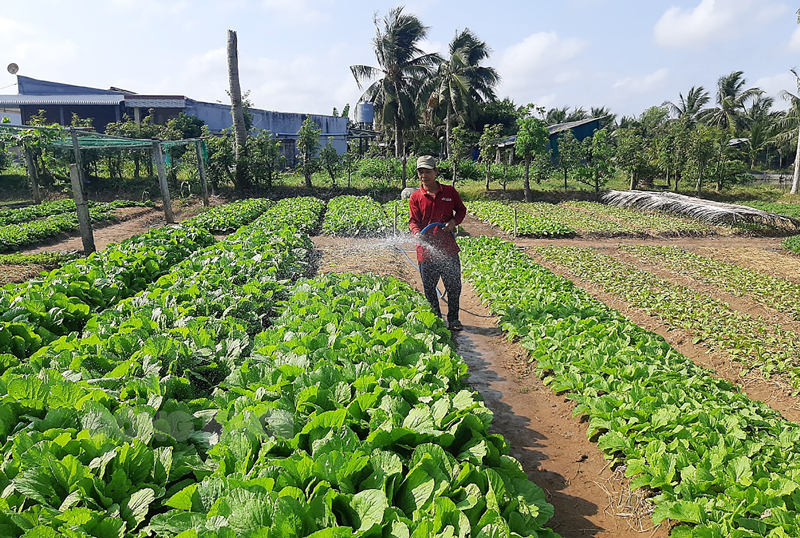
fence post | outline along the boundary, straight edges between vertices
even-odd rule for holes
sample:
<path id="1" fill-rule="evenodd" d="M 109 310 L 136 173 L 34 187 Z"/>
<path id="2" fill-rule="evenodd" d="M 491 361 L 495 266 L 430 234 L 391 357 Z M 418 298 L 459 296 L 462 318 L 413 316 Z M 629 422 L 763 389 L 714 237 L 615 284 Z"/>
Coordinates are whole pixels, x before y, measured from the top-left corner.
<path id="1" fill-rule="evenodd" d="M 165 216 L 165 220 L 167 224 L 172 224 L 175 222 L 172 210 L 168 185 L 166 176 L 165 165 L 161 145 L 157 140 L 152 143 L 153 157 L 155 161 L 159 180 L 159 185 L 161 190 Z"/>
<path id="2" fill-rule="evenodd" d="M 209 201 L 207 187 L 206 172 L 202 152 L 202 145 L 204 141 L 200 140 L 195 141 L 197 157 L 199 174 L 200 178 L 203 201 L 204 206 L 209 206 Z"/>
<path id="3" fill-rule="evenodd" d="M 518 218 L 517 209 L 515 206 L 514 211 L 514 236 L 516 237 L 518 234 Z"/>
<path id="4" fill-rule="evenodd" d="M 70 164 L 69 167 L 74 200 L 75 201 L 77 214 L 84 253 L 88 255 L 96 251 L 95 247 L 88 206 L 87 202 L 83 194 L 83 189 L 82 172 L 79 164 Z"/>

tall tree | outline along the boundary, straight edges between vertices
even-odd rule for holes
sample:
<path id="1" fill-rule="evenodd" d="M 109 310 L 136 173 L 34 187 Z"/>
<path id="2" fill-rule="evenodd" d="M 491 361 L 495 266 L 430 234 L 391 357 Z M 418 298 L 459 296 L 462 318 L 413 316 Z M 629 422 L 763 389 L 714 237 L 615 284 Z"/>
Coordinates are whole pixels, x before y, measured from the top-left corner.
<path id="1" fill-rule="evenodd" d="M 231 102 L 231 109 L 235 138 L 235 152 L 236 164 L 235 181 L 238 189 L 243 190 L 249 187 L 249 180 L 246 163 L 247 133 L 245 122 L 241 90 L 239 78 L 237 41 L 236 31 L 228 30 L 227 49 L 229 83 Z"/>
<path id="2" fill-rule="evenodd" d="M 320 147 L 320 136 L 322 129 L 317 126 L 310 116 L 307 116 L 302 125 L 298 133 L 298 138 L 297 145 L 301 155 L 301 167 L 307 188 L 312 188 L 312 175 L 319 169 L 320 163 L 318 155 Z"/>
<path id="3" fill-rule="evenodd" d="M 498 145 L 501 140 L 502 124 L 498 124 L 486 125 L 480 137 L 479 141 L 480 159 L 485 168 L 486 176 L 486 190 L 489 190 L 491 175 L 491 167 L 492 163 L 496 158 L 498 149 Z"/>
<path id="4" fill-rule="evenodd" d="M 781 96 L 785 99 L 790 101 L 792 106 L 783 117 L 781 124 L 788 127 L 784 132 L 784 138 L 790 138 L 790 133 L 793 133 L 797 126 L 798 131 L 792 185 L 790 192 L 792 194 L 797 194 L 800 190 L 800 77 L 794 69 L 790 70 L 796 78 L 797 93 L 793 94 L 785 90 L 781 92 Z M 798 10 L 798 23 L 800 23 L 800 10 Z"/>
<path id="5" fill-rule="evenodd" d="M 359 100 L 373 103 L 381 124 L 394 127 L 395 149 L 395 156 L 399 158 L 405 155 L 403 139 L 403 129 L 417 123 L 415 99 L 421 84 L 430 77 L 434 69 L 441 61 L 441 57 L 437 54 L 426 53 L 419 48 L 419 44 L 427 35 L 428 27 L 424 26 L 416 16 L 403 13 L 403 6 L 390 10 L 380 24 L 376 14 L 373 20 L 376 27 L 376 35 L 373 39 L 373 47 L 379 67 L 360 65 L 349 66 L 360 90 L 363 83 L 378 78 L 366 89 Z M 405 174 L 403 174 L 403 187 L 405 188 Z"/>
<path id="6" fill-rule="evenodd" d="M 532 202 L 532 193 L 530 187 L 530 168 L 532 159 L 536 154 L 550 153 L 547 149 L 547 144 L 549 140 L 549 133 L 546 125 L 544 121 L 538 118 L 529 116 L 518 120 L 518 125 L 519 129 L 515 143 L 515 152 L 517 156 L 523 158 L 525 167 L 523 188 L 526 201 Z"/>
<path id="7" fill-rule="evenodd" d="M 764 92 L 759 88 L 745 88 L 746 81 L 743 77 L 743 71 L 735 71 L 718 79 L 716 97 L 716 106 L 708 115 L 706 120 L 709 124 L 718 126 L 729 131 L 731 135 L 739 131 L 743 126 L 743 119 L 747 102 Z"/>
<path id="8" fill-rule="evenodd" d="M 685 97 L 680 92 L 678 102 L 665 101 L 661 106 L 666 106 L 671 114 L 677 118 L 682 120 L 691 125 L 695 124 L 708 111 L 704 108 L 710 100 L 710 96 L 703 86 L 692 86 Z"/>
<path id="9" fill-rule="evenodd" d="M 423 94 L 430 92 L 427 104 L 429 108 L 444 108 L 445 124 L 445 135 L 448 158 L 452 152 L 452 130 L 454 120 L 464 125 L 467 120 L 476 116 L 478 109 L 478 104 L 496 99 L 494 88 L 501 79 L 494 68 L 481 65 L 490 55 L 490 47 L 467 28 L 455 35 L 449 46 L 449 57 L 440 63 L 435 77 L 423 90 Z"/>

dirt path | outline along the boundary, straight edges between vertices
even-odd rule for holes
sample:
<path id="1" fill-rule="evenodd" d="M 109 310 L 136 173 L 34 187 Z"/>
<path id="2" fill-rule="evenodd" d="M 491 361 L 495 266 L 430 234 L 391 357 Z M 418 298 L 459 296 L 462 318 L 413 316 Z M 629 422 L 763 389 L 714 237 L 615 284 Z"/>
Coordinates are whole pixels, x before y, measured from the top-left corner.
<path id="1" fill-rule="evenodd" d="M 508 439 L 512 455 L 520 461 L 531 479 L 546 491 L 549 501 L 554 505 L 555 515 L 549 524 L 564 537 L 639 537 L 643 536 L 666 537 L 667 528 L 652 528 L 647 505 L 639 495 L 632 495 L 621 479 L 610 470 L 600 450 L 586 438 L 587 426 L 572 416 L 573 404 L 556 395 L 530 372 L 526 353 L 520 346 L 506 341 L 494 317 L 482 303 L 471 286 L 465 282 L 461 300 L 463 332 L 454 334 L 456 349 L 469 365 L 469 384 L 480 393 L 494 414 L 493 430 Z M 318 272 L 366 272 L 397 277 L 421 292 L 422 286 L 418 273 L 406 256 L 416 263 L 413 244 L 397 241 L 320 237 L 313 238 L 318 250 Z M 478 228 L 467 223 L 468 232 L 479 233 Z M 443 313 L 448 307 L 442 304 Z"/>
<path id="2" fill-rule="evenodd" d="M 117 209 L 116 213 L 120 222 L 109 222 L 102 225 L 93 225 L 93 233 L 96 250 L 102 250 L 110 244 L 120 242 L 130 237 L 147 231 L 152 228 L 160 227 L 165 225 L 165 217 L 162 207 L 150 208 L 133 207 Z M 70 234 L 63 234 L 46 243 L 42 243 L 19 251 L 24 254 L 34 254 L 44 252 L 78 252 L 83 250 L 82 240 L 78 231 Z M 177 222 L 196 214 L 200 206 L 196 202 L 187 205 L 173 206 L 173 214 Z"/>

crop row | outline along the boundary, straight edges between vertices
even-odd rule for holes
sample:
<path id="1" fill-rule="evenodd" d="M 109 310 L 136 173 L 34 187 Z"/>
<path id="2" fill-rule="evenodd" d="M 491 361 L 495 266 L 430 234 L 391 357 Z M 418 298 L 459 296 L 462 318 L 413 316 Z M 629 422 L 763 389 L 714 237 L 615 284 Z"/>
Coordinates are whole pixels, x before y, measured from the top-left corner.
<path id="1" fill-rule="evenodd" d="M 4 225 L 0 229 L 0 252 L 5 251 L 16 250 L 24 246 L 39 242 L 53 237 L 61 233 L 76 231 L 79 226 L 78 218 L 76 213 L 61 213 L 37 220 L 15 224 Z M 92 222 L 116 220 L 114 209 L 98 209 L 92 208 L 89 212 Z"/>
<path id="2" fill-rule="evenodd" d="M 185 223 L 205 229 L 212 233 L 229 233 L 254 220 L 275 204 L 273 200 L 261 198 L 241 200 L 222 205 L 188 219 Z"/>
<path id="3" fill-rule="evenodd" d="M 21 208 L 7 209 L 0 209 L 0 226 L 19 223 L 26 222 L 41 218 L 59 214 L 75 212 L 76 208 L 74 200 L 68 199 L 46 202 Z M 142 202 L 122 200 L 106 203 L 89 201 L 89 207 L 105 212 L 116 209 L 126 207 L 138 207 L 153 206 L 152 202 Z"/>
<path id="4" fill-rule="evenodd" d="M 394 200 L 383 204 L 384 210 L 391 223 L 395 224 L 395 213 L 397 216 L 396 228 L 400 232 L 409 232 L 409 221 L 410 213 L 408 200 Z"/>
<path id="5" fill-rule="evenodd" d="M 800 536 L 800 426 L 787 421 L 764 404 L 747 399 L 731 382 L 719 379 L 670 348 L 663 339 L 640 328 L 563 279 L 541 267 L 511 244 L 487 237 L 460 240 L 465 273 L 481 295 L 501 317 L 501 326 L 528 350 L 539 374 L 554 390 L 577 402 L 575 413 L 588 416 L 588 434 L 615 464 L 624 464 L 632 486 L 654 489 L 654 523 L 669 519 L 684 524 L 671 529 L 672 538 L 781 537 Z"/>
<path id="6" fill-rule="evenodd" d="M 639 232 L 651 235 L 673 236 L 678 235 L 710 235 L 720 233 L 725 228 L 708 224 L 695 219 L 680 217 L 655 211 L 643 211 L 631 208 L 621 207 L 585 201 L 574 201 L 564 204 L 568 207 L 572 207 L 599 218 L 604 218 L 630 226 Z"/>
<path id="7" fill-rule="evenodd" d="M 9 353 L 19 358 L 27 357 L 59 336 L 82 330 L 87 320 L 93 315 L 139 292 L 193 252 L 212 243 L 215 239 L 204 229 L 183 224 L 176 227 L 159 228 L 134 237 L 54 270 L 43 277 L 22 284 L 5 286 L 0 293 L 0 353 Z M 228 218 L 243 223 L 242 216 L 228 214 Z M 215 208 L 207 213 L 212 215 L 223 210 Z"/>
<path id="8" fill-rule="evenodd" d="M 19 536 L 26 532 L 41 536 L 143 536 L 143 528 L 154 513 L 163 512 L 163 500 L 213 472 L 217 464 L 206 456 L 219 437 L 218 423 L 211 421 L 218 408 L 210 398 L 217 384 L 235 369 L 250 346 L 254 305 L 264 312 L 280 295 L 284 279 L 296 278 L 305 268 L 311 241 L 286 227 L 278 228 L 267 214 L 254 224 L 193 255 L 141 294 L 101 313 L 88 324 L 83 338 L 65 337 L 35 354 L 30 360 L 7 369 L 3 375 L 3 431 L 6 464 L 0 473 L 0 486 L 6 489 L 0 504 L 0 531 L 6 536 Z"/>
<path id="9" fill-rule="evenodd" d="M 687 287 L 679 285 L 589 248 L 546 246 L 533 248 L 534 252 L 544 259 L 567 268 L 572 274 L 600 285 L 603 289 L 658 317 L 670 327 L 687 330 L 696 336 L 695 341 L 723 350 L 749 368 L 758 368 L 767 376 L 776 373 L 786 375 L 795 386 L 800 386 L 800 371 L 796 359 L 800 350 L 798 335 L 779 326 L 767 323 L 735 309 L 726 303 Z"/>
<path id="10" fill-rule="evenodd" d="M 523 209 L 527 212 L 557 222 L 564 224 L 576 229 L 581 234 L 591 233 L 609 235 L 642 235 L 641 230 L 631 225 L 628 225 L 585 212 L 565 204 L 553 204 L 542 202 L 517 204 L 518 209 Z"/>
<path id="11" fill-rule="evenodd" d="M 800 235 L 792 236 L 784 239 L 782 243 L 785 248 L 794 252 L 800 253 Z"/>
<path id="12" fill-rule="evenodd" d="M 800 218 L 800 204 L 770 202 L 753 200 L 734 202 L 739 205 L 744 205 L 765 211 L 795 218 Z"/>
<path id="13" fill-rule="evenodd" d="M 368 237 L 382 234 L 390 230 L 392 226 L 385 212 L 380 204 L 368 196 L 361 196 L 345 195 L 335 197 L 328 202 L 323 224 L 323 232 L 331 235 Z"/>
<path id="14" fill-rule="evenodd" d="M 752 297 L 764 305 L 788 314 L 796 320 L 800 319 L 800 285 L 774 276 L 695 254 L 676 247 L 662 246 L 628 245 L 619 247 L 624 251 L 648 262 L 666 267 L 681 274 L 709 283 L 740 297 Z"/>
<path id="15" fill-rule="evenodd" d="M 465 390 L 460 379 L 466 374 L 466 364 L 453 353 L 445 328 L 417 293 L 395 279 L 348 275 L 331 275 L 296 283 L 282 313 L 267 330 L 255 336 L 252 355 L 221 384 L 214 401 L 221 407 L 214 419 L 222 426 L 219 441 L 208 453 L 207 466 L 215 468 L 207 477 L 176 492 L 165 501 L 173 510 L 154 516 L 148 528 L 164 538 L 184 532 L 199 536 L 427 537 L 440 536 L 557 536 L 542 526 L 553 514 L 542 490 L 530 482 L 517 461 L 507 455 L 508 448 L 502 437 L 488 432 L 492 416 L 475 394 Z"/>
<path id="16" fill-rule="evenodd" d="M 556 237 L 572 236 L 577 233 L 573 228 L 565 224 L 554 221 L 544 217 L 536 216 L 524 210 L 524 204 L 507 205 L 497 201 L 472 201 L 465 204 L 469 213 L 479 219 L 499 227 L 506 232 L 518 236 L 545 237 Z"/>
<path id="17" fill-rule="evenodd" d="M 21 284 L 5 286 L 0 294 L 0 353 L 10 353 L 20 358 L 28 356 L 59 336 L 80 330 L 91 315 L 141 291 L 146 285 L 171 269 L 174 264 L 188 256 L 191 252 L 212 243 L 214 238 L 206 231 L 198 228 L 179 226 L 174 228 L 156 229 L 95 253 L 84 259 L 80 259 L 52 271 L 44 276 Z"/>

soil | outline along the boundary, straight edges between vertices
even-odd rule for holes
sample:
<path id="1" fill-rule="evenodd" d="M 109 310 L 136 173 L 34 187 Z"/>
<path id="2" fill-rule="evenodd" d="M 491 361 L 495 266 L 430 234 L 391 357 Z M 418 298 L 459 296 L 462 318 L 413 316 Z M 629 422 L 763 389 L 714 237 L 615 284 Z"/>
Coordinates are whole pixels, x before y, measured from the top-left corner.
<path id="1" fill-rule="evenodd" d="M 533 373 L 525 351 L 518 344 L 505 340 L 496 320 L 466 281 L 461 298 L 463 331 L 452 333 L 456 349 L 469 365 L 469 384 L 478 391 L 494 414 L 493 430 L 507 438 L 511 454 L 519 460 L 532 480 L 544 489 L 556 512 L 548 524 L 563 537 L 667 537 L 670 529 L 665 525 L 654 527 L 649 517 L 651 509 L 641 490 L 630 492 L 621 469 L 612 470 L 599 449 L 587 440 L 587 427 L 580 417 L 573 417 L 574 404 L 547 388 Z M 782 251 L 779 238 L 735 237 L 682 237 L 666 239 L 603 238 L 598 237 L 551 240 L 516 239 L 491 226 L 468 216 L 462 224 L 464 235 L 490 235 L 514 241 L 522 247 L 550 243 L 583 245 L 624 257 L 615 246 L 622 244 L 668 244 L 800 282 L 800 257 Z M 603 291 L 597 285 L 571 276 L 562 267 L 548 266 L 551 270 L 572 280 L 595 297 L 621 312 L 635 323 L 664 337 L 673 347 L 697 363 L 740 385 L 751 398 L 765 402 L 789 420 L 800 422 L 800 401 L 780 379 L 767 380 L 757 374 L 745 375 L 727 355 L 693 344 L 691 335 L 681 330 L 667 330 L 659 319 Z M 320 236 L 313 238 L 316 246 L 315 266 L 318 272 L 365 272 L 396 277 L 422 291 L 413 245 L 401 237 L 394 239 L 360 239 Z M 164 223 L 161 211 L 150 209 L 123 222 L 95 230 L 95 241 L 98 249 Z M 797 330 L 797 322 L 748 301 L 667 273 L 660 275 L 712 294 L 736 307 Z M 26 252 L 81 250 L 80 238 L 72 238 L 46 246 L 41 246 Z M 176 212 L 176 221 L 199 210 L 191 206 Z M 624 259 L 652 272 L 655 268 L 628 256 Z"/>

